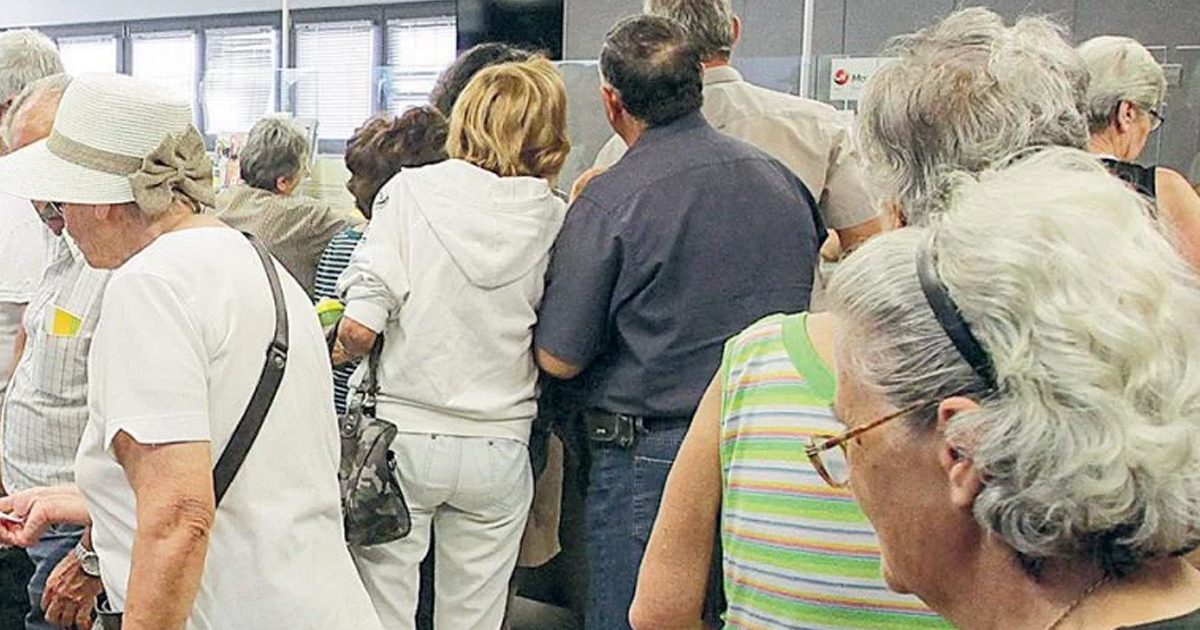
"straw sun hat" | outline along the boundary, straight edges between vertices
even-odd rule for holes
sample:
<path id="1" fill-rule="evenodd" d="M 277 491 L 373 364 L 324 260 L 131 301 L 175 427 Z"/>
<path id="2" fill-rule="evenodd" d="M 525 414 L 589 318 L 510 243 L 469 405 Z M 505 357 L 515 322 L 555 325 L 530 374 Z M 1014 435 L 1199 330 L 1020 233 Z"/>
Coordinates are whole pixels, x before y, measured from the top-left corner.
<path id="1" fill-rule="evenodd" d="M 169 200 L 185 174 L 202 173 L 204 164 L 209 164 L 200 139 L 200 157 L 195 157 L 195 143 L 199 136 L 192 125 L 192 106 L 173 93 L 146 82 L 122 75 L 81 75 L 73 80 L 63 96 L 49 137 L 0 159 L 0 191 L 26 199 L 82 204 L 118 204 L 142 200 L 135 194 L 133 183 L 150 171 Z M 166 167 L 150 156 L 167 155 Z M 211 198 L 211 169 L 208 174 L 208 191 Z M 193 175 L 190 180 L 202 183 Z"/>

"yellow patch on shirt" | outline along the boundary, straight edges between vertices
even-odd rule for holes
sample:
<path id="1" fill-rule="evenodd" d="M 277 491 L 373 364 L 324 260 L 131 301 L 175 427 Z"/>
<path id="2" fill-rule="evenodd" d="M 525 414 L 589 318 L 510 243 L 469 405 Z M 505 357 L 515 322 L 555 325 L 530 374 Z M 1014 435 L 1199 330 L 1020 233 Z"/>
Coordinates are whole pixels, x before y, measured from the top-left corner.
<path id="1" fill-rule="evenodd" d="M 74 337 L 78 335 L 83 323 L 83 318 L 57 306 L 49 305 L 46 322 L 47 331 L 50 335 L 60 337 Z"/>

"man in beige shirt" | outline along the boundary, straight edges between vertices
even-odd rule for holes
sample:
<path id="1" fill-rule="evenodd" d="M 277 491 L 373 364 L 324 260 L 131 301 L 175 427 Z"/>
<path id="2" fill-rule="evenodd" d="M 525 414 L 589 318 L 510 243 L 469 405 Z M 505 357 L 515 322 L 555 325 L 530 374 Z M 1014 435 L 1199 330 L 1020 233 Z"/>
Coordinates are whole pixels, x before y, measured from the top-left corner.
<path id="1" fill-rule="evenodd" d="M 321 255 L 332 238 L 347 228 L 365 223 L 365 219 L 353 209 L 338 210 L 321 201 L 294 194 L 306 175 L 310 152 L 308 136 L 295 122 L 270 116 L 258 122 L 250 132 L 240 157 L 242 182 L 224 191 L 218 196 L 215 216 L 233 228 L 255 235 L 312 297 L 314 292 L 315 274 Z"/>
<path id="2" fill-rule="evenodd" d="M 857 158 L 852 149 L 849 130 L 839 119 L 837 109 L 822 103 L 749 84 L 730 63 L 732 49 L 740 37 L 741 21 L 732 12 L 729 0 L 645 0 L 644 13 L 671 18 L 682 24 L 705 61 L 702 113 L 713 127 L 755 146 L 788 166 L 801 180 L 819 202 L 819 208 L 825 225 L 836 233 L 843 251 L 849 251 L 882 229 L 877 211 L 868 195 Z M 615 135 L 599 152 L 594 167 L 607 168 L 624 156 L 627 146 Z M 584 183 L 593 170 L 583 176 Z"/>

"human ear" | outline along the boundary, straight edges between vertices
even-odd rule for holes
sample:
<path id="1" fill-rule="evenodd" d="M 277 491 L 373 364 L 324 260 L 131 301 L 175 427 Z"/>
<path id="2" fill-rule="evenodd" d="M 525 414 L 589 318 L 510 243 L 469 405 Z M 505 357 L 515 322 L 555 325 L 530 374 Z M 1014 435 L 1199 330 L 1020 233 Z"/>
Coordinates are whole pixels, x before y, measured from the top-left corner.
<path id="1" fill-rule="evenodd" d="M 968 454 L 972 444 L 955 444 L 945 438 L 946 429 L 955 416 L 961 413 L 977 410 L 979 406 L 976 402 L 964 397 L 951 397 L 941 402 L 938 408 L 937 431 L 942 438 L 938 444 L 938 463 L 946 473 L 951 502 L 957 507 L 967 510 L 971 509 L 976 497 L 983 488 L 983 477 L 976 463 Z"/>
<path id="2" fill-rule="evenodd" d="M 1136 121 L 1139 113 L 1136 107 L 1131 103 L 1127 101 L 1122 101 L 1118 104 L 1114 119 L 1114 124 L 1117 130 L 1123 132 L 1128 130 Z"/>

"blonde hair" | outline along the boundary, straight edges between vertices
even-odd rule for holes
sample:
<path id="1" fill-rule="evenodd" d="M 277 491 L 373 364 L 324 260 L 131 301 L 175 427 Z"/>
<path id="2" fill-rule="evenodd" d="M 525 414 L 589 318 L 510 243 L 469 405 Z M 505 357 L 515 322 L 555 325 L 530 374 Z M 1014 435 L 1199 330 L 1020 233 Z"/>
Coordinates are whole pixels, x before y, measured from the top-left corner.
<path id="1" fill-rule="evenodd" d="M 447 148 L 450 157 L 463 160 L 502 176 L 530 176 L 553 179 L 562 168 L 570 148 L 566 126 L 566 95 L 563 81 L 551 63 L 543 57 L 536 57 L 528 61 L 507 63 L 484 69 L 471 79 L 452 110 Z"/>

